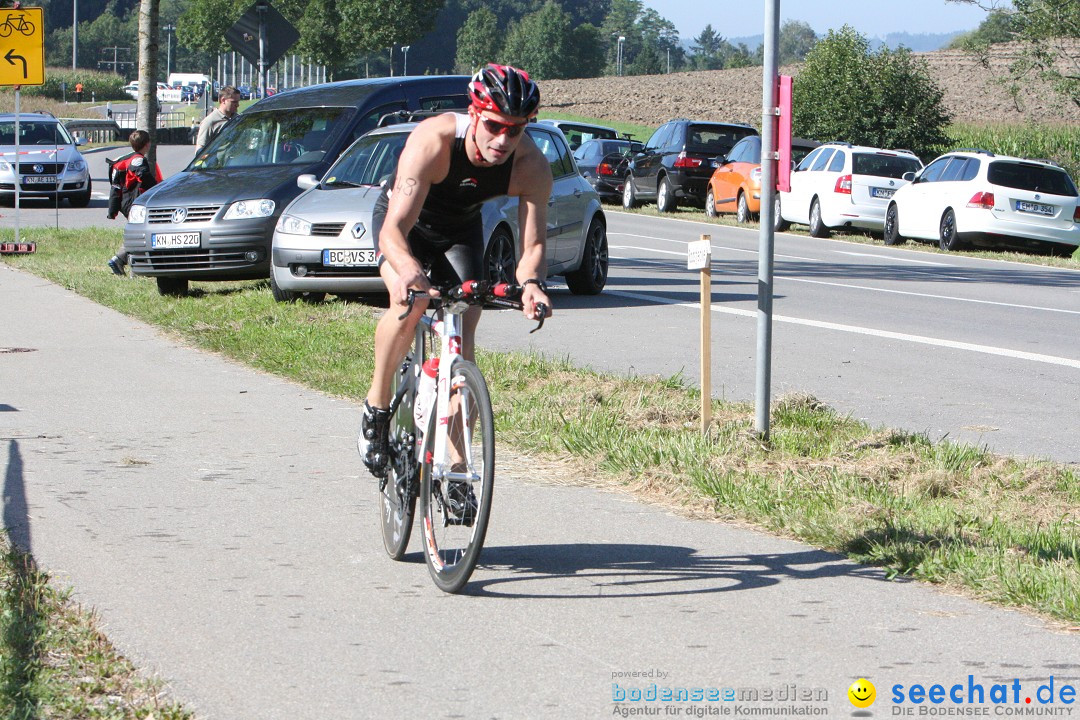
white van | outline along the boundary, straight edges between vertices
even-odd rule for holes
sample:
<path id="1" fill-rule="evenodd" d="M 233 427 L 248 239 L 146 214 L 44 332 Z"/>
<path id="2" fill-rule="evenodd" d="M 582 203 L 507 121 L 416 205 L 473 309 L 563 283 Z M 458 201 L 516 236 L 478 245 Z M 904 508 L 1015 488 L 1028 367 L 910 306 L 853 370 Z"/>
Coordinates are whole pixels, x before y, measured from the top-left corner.
<path id="1" fill-rule="evenodd" d="M 190 86 L 197 87 L 201 90 L 210 84 L 211 80 L 209 76 L 204 74 L 190 73 L 170 73 L 168 77 L 168 85 L 172 87 L 185 86 Z"/>

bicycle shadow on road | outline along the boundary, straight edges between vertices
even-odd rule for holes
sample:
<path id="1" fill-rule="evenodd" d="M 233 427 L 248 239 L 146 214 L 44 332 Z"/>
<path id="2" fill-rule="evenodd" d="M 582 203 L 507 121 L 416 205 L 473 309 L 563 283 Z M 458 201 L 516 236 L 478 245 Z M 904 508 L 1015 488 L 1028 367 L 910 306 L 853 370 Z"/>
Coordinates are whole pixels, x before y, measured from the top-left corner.
<path id="1" fill-rule="evenodd" d="M 775 585 L 786 580 L 820 580 L 838 577 L 856 577 L 885 581 L 885 573 L 879 569 L 858 565 L 839 555 L 818 550 L 808 550 L 776 554 L 706 555 L 691 547 L 640 544 L 573 544 L 484 547 L 477 575 L 466 587 L 463 593 L 476 596 L 531 598 L 620 598 L 651 597 L 753 590 Z M 492 573 L 497 577 L 483 577 Z"/>

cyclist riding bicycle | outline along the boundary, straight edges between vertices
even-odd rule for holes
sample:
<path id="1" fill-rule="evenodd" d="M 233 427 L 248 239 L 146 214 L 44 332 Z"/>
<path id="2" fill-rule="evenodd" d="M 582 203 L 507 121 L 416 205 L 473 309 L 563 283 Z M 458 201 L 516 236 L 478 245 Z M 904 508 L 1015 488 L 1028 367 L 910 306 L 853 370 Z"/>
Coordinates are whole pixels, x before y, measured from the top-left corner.
<path id="1" fill-rule="evenodd" d="M 363 411 L 357 446 L 367 468 L 378 477 L 386 475 L 387 445 L 391 379 L 408 351 L 417 324 L 427 307 L 425 296 L 437 297 L 439 293 L 431 284 L 448 285 L 482 277 L 484 244 L 481 207 L 485 200 L 504 195 L 519 197 L 518 216 L 522 250 L 516 273 L 517 282 L 523 286 L 521 301 L 526 318 L 534 318 L 539 303 L 551 308 L 546 286 L 546 258 L 547 206 L 553 183 L 549 162 L 523 131 L 530 119 L 536 115 L 540 98 L 539 89 L 526 72 L 504 65 L 489 64 L 472 77 L 468 91 L 472 102 L 466 114 L 447 113 L 422 121 L 409 136 L 394 174 L 385 185 L 374 211 L 373 232 L 380 273 L 389 293 L 390 306 L 377 325 L 375 344 L 375 368 Z M 475 330 L 480 318 L 480 307 L 473 307 L 465 314 L 461 341 L 463 357 L 473 361 Z M 420 292 L 410 312 L 409 290 Z"/>

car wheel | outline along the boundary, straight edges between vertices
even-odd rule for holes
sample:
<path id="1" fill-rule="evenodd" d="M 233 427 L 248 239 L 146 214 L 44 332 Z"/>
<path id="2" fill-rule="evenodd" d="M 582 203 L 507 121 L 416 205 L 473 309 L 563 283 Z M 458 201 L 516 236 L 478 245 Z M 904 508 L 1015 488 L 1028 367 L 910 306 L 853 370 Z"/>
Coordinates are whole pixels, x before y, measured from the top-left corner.
<path id="1" fill-rule="evenodd" d="M 164 277 L 156 277 L 157 288 L 160 295 L 165 296 L 182 297 L 188 295 L 189 283 L 188 278 Z"/>
<path id="2" fill-rule="evenodd" d="M 628 174 L 624 183 L 622 199 L 622 204 L 624 209 L 634 209 L 637 205 L 636 195 L 633 183 L 633 178 L 632 174 Z"/>
<path id="3" fill-rule="evenodd" d="M 298 299 L 299 293 L 281 288 L 277 282 L 273 269 L 271 269 L 270 278 L 270 283 L 272 295 L 277 302 L 288 303 L 294 302 Z"/>
<path id="4" fill-rule="evenodd" d="M 499 226 L 493 233 L 488 245 L 484 263 L 486 278 L 491 282 L 514 282 L 516 275 L 516 261 L 513 237 L 505 227 Z"/>
<path id="5" fill-rule="evenodd" d="M 748 207 L 745 193 L 740 192 L 738 197 L 737 208 L 737 221 L 740 223 L 749 223 L 752 219 L 751 214 Z"/>
<path id="6" fill-rule="evenodd" d="M 659 211 L 664 213 L 673 212 L 677 206 L 677 202 L 668 179 L 664 176 L 659 183 L 657 195 L 657 206 Z"/>
<path id="7" fill-rule="evenodd" d="M 88 177 L 87 186 L 84 192 L 77 195 L 69 196 L 68 201 L 71 206 L 75 208 L 86 208 L 90 202 L 92 194 L 92 182 Z"/>
<path id="8" fill-rule="evenodd" d="M 712 186 L 710 186 L 708 190 L 706 199 L 705 210 L 707 217 L 712 218 L 718 217 L 715 205 L 715 198 Z"/>
<path id="9" fill-rule="evenodd" d="M 820 203 L 818 199 L 814 198 L 811 206 L 809 220 L 809 233 L 812 237 L 819 238 L 826 238 L 830 235 L 829 230 L 824 224 L 821 217 Z"/>
<path id="10" fill-rule="evenodd" d="M 609 263 L 607 238 L 605 225 L 600 219 L 594 218 L 591 223 L 586 237 L 580 266 L 577 270 L 566 273 L 565 278 L 569 289 L 573 294 L 590 295 L 599 294 L 606 284 Z"/>
<path id="11" fill-rule="evenodd" d="M 940 222 L 939 231 L 939 247 L 945 251 L 954 251 L 962 249 L 963 245 L 960 241 L 957 230 L 955 214 L 952 208 L 948 208 L 943 215 Z"/>
<path id="12" fill-rule="evenodd" d="M 906 240 L 899 234 L 898 215 L 898 210 L 895 203 L 890 205 L 887 211 L 884 227 L 884 244 L 890 246 L 903 244 Z"/>
<path id="13" fill-rule="evenodd" d="M 775 232 L 785 232 L 790 226 L 788 222 L 784 220 L 781 214 L 781 203 L 779 195 L 777 193 L 774 200 L 773 227 Z"/>

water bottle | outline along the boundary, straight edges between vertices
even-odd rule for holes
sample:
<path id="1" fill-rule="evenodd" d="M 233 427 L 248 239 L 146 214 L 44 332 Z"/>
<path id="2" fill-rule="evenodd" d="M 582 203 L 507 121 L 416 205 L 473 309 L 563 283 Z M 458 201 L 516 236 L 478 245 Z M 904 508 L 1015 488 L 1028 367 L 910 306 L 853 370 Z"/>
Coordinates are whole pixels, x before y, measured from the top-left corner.
<path id="1" fill-rule="evenodd" d="M 436 379 L 439 365 L 439 358 L 430 358 L 423 364 L 414 405 L 414 419 L 418 433 L 423 433 L 426 429 L 426 425 L 431 406 L 434 402 L 435 396 Z"/>

